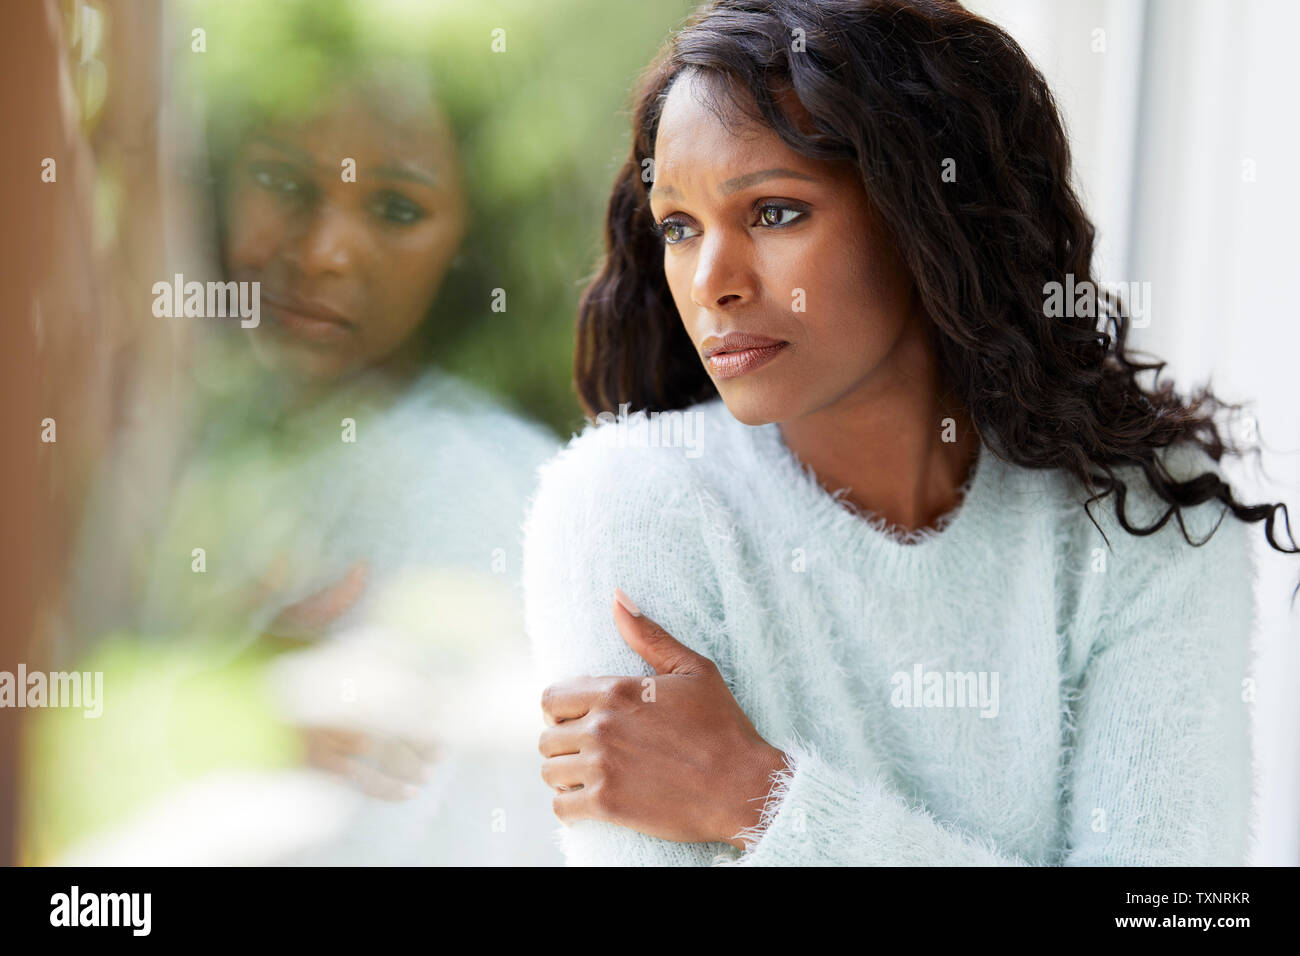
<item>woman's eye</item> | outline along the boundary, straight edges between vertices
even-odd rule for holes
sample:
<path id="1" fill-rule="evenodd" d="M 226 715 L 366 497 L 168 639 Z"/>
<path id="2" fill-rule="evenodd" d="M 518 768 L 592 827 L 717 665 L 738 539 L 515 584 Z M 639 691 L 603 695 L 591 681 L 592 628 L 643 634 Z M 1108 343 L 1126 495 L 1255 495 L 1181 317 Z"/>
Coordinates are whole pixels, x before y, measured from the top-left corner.
<path id="1" fill-rule="evenodd" d="M 312 183 L 295 174 L 290 168 L 276 164 L 254 164 L 250 169 L 251 177 L 256 184 L 267 190 L 287 198 L 302 198 L 310 195 L 312 191 Z"/>
<path id="2" fill-rule="evenodd" d="M 413 223 L 425 217 L 426 213 L 422 207 L 399 194 L 391 193 L 380 193 L 374 199 L 371 205 L 372 212 L 379 217 L 394 223 L 406 225 Z"/>
<path id="3" fill-rule="evenodd" d="M 760 207 L 760 223 L 765 226 L 778 227 L 787 225 L 804 215 L 804 211 L 787 206 L 770 204 Z"/>
<path id="4" fill-rule="evenodd" d="M 759 216 L 756 224 L 767 228 L 781 228 L 790 224 L 807 215 L 807 210 L 787 205 L 768 203 L 758 207 Z M 655 224 L 655 231 L 668 245 L 676 244 L 699 235 L 697 231 L 677 220 L 666 220 Z"/>
<path id="5" fill-rule="evenodd" d="M 656 230 L 666 243 L 671 245 L 692 237 L 694 233 L 688 233 L 689 228 L 683 223 L 673 220 L 667 220 L 656 224 Z"/>

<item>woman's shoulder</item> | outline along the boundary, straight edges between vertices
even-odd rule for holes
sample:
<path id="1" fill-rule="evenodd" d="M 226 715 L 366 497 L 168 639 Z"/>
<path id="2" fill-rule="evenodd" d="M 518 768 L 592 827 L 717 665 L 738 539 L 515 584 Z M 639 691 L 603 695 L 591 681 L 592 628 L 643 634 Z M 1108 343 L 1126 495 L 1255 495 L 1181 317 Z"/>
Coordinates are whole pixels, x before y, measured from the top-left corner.
<path id="1" fill-rule="evenodd" d="M 1099 619 L 1110 619 L 1117 627 L 1158 612 L 1173 620 L 1194 612 L 1224 621 L 1250 618 L 1255 566 L 1251 532 L 1254 526 L 1239 519 L 1218 498 L 1176 508 L 1154 489 L 1139 465 L 1114 468 L 1116 478 L 1124 482 L 1124 494 L 1114 492 L 1090 506 L 1095 526 L 1079 504 L 1073 519 L 1074 564 L 1081 573 Z M 1157 452 L 1170 478 L 1180 481 L 1206 477 L 1228 481 L 1223 465 L 1193 443 L 1182 443 Z"/>
<path id="2" fill-rule="evenodd" d="M 467 528 L 482 528 L 482 537 L 514 539 L 540 464 L 554 454 L 560 440 L 547 428 L 523 418 L 480 387 L 440 370 L 430 370 L 388 397 L 376 393 L 371 402 L 339 396 L 329 420 L 334 440 L 321 444 L 322 459 L 305 464 L 321 465 L 317 507 L 359 527 L 369 522 L 405 540 L 426 539 L 433 547 L 448 534 L 467 539 Z"/>
<path id="3" fill-rule="evenodd" d="M 553 679 L 583 673 L 635 673 L 642 665 L 617 633 L 609 611 L 616 586 L 631 595 L 649 617 L 701 653 L 716 658 L 723 585 L 717 572 L 718 549 L 724 538 L 712 493 L 718 455 L 718 410 L 707 405 L 665 413 L 609 415 L 589 425 L 539 470 L 539 481 L 525 520 L 522 574 L 527 628 L 540 668 Z"/>
<path id="4" fill-rule="evenodd" d="M 410 383 L 392 409 L 393 423 L 417 427 L 444 427 L 447 421 L 459 422 L 466 431 L 479 432 L 482 425 L 494 425 L 505 431 L 510 438 L 522 435 L 534 442 L 540 437 L 553 448 L 557 443 L 547 429 L 511 408 L 504 399 L 483 386 L 441 369 L 431 368 Z"/>
<path id="5" fill-rule="evenodd" d="M 596 660 L 612 666 L 626 649 L 609 623 L 609 603 L 615 587 L 623 588 L 659 625 L 704 642 L 721 599 L 716 566 L 721 514 L 715 504 L 714 474 L 719 466 L 719 428 L 726 426 L 716 408 L 707 403 L 668 413 L 623 413 L 597 418 L 539 469 L 539 478 L 524 524 L 523 577 L 530 632 L 557 674 L 569 667 L 576 674 Z M 575 620 L 589 622 L 589 630 L 576 629 L 576 641 L 568 633 Z M 580 658 L 563 658 L 572 642 Z M 563 640 L 555 631 L 557 621 L 566 621 Z"/>
<path id="6" fill-rule="evenodd" d="M 1117 538 L 1126 545 L 1125 550 L 1150 557 L 1160 552 L 1178 556 L 1194 542 L 1203 542 L 1208 550 L 1200 553 L 1215 555 L 1218 560 L 1245 549 L 1248 525 L 1236 519 L 1221 500 L 1214 498 L 1199 503 L 1173 508 L 1173 503 L 1158 492 L 1140 465 L 1125 465 L 1112 468 L 1122 486 L 1091 506 L 1101 532 L 1113 541 Z M 1223 465 L 1194 443 L 1182 442 L 1156 451 L 1157 457 L 1166 474 L 1177 483 L 1199 478 L 1209 486 L 1213 481 L 1230 482 Z M 1148 534 L 1132 534 L 1124 525 L 1141 530 L 1151 528 L 1164 520 L 1162 527 Z M 1093 527 L 1084 514 L 1083 523 Z M 1077 490 L 1078 482 L 1070 482 Z"/>
<path id="7" fill-rule="evenodd" d="M 715 497 L 715 486 L 730 463 L 734 465 L 736 437 L 727 419 L 734 423 L 719 399 L 672 411 L 601 414 L 539 468 L 537 485 L 529 510 L 528 534 L 541 535 L 543 526 L 567 529 L 589 541 L 603 533 L 611 540 L 643 534 L 690 536 L 699 529 L 704 499 Z"/>
<path id="8" fill-rule="evenodd" d="M 660 488 L 666 495 L 674 485 L 703 483 L 735 450 L 734 422 L 719 398 L 678 410 L 601 413 L 578 433 L 542 468 L 542 484 L 569 487 L 576 493 L 613 492 L 630 486 Z"/>
<path id="9" fill-rule="evenodd" d="M 395 468 L 405 476 L 412 471 L 441 479 L 451 470 L 490 481 L 507 477 L 511 485 L 530 486 L 537 466 L 554 454 L 560 440 L 548 428 L 511 409 L 505 401 L 480 386 L 440 369 L 431 369 L 407 384 L 391 403 L 377 411 L 371 423 L 357 422 L 358 433 L 368 424 L 369 451 L 374 457 L 374 467 Z"/>

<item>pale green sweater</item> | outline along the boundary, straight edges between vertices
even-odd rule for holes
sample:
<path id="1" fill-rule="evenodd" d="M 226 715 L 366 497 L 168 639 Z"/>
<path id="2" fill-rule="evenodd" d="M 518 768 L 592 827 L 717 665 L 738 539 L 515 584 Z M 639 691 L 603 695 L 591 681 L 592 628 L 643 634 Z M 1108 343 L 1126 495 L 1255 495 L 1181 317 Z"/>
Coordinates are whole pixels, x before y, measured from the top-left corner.
<path id="1" fill-rule="evenodd" d="M 620 638 L 608 609 L 616 585 L 681 641 L 714 660 L 760 735 L 793 758 L 793 771 L 775 778 L 776 798 L 742 854 L 727 844 L 678 844 L 594 820 L 556 827 L 569 864 L 1159 865 L 1244 864 L 1251 830 L 1252 778 L 1249 705 L 1241 693 L 1250 668 L 1254 567 L 1247 526 L 1228 514 L 1207 545 L 1192 547 L 1172 520 L 1154 536 L 1133 536 L 1117 525 L 1113 497 L 1092 509 L 1112 548 L 1084 514 L 1084 491 L 1063 473 L 1027 470 L 1002 461 L 985 445 L 961 506 L 939 528 L 908 544 L 826 492 L 783 444 L 778 425 L 746 427 L 716 400 L 691 409 L 684 433 L 643 418 L 589 428 L 543 468 L 526 527 L 524 580 L 527 624 L 541 685 L 577 675 L 645 675 L 651 670 Z M 1126 468 L 1130 522 L 1143 526 L 1163 509 L 1138 472 Z M 1165 461 L 1180 476 L 1214 467 L 1212 460 L 1191 448 L 1169 453 Z M 1221 516 L 1216 502 L 1187 512 L 1187 529 L 1198 542 Z"/>

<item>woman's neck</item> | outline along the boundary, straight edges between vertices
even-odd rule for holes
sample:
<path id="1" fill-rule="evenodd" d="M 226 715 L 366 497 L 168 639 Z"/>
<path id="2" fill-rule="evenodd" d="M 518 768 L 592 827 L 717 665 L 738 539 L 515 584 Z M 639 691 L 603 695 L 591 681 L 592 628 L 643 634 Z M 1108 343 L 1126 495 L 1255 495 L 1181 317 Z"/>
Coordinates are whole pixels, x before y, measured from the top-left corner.
<path id="1" fill-rule="evenodd" d="M 810 467 L 828 492 L 847 489 L 844 499 L 859 509 L 883 518 L 886 523 L 908 532 L 930 527 L 960 504 L 960 492 L 978 452 L 979 439 L 963 406 L 950 396 L 945 396 L 932 349 L 918 325 L 915 332 L 896 344 L 887 366 L 831 405 L 780 425 L 784 442 L 802 463 Z"/>

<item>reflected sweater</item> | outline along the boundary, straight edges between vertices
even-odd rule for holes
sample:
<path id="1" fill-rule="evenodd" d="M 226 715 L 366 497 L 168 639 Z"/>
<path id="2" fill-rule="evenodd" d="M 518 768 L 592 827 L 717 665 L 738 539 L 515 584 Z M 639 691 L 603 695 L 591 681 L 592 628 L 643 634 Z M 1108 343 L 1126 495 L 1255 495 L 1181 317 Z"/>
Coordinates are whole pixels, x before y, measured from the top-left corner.
<path id="1" fill-rule="evenodd" d="M 609 609 L 617 585 L 681 642 L 716 662 L 731 691 L 762 737 L 787 754 L 759 824 L 743 833 L 744 851 L 723 843 L 675 843 L 598 820 L 558 826 L 557 837 L 569 865 L 1242 865 L 1248 856 L 1253 791 L 1249 707 L 1242 689 L 1250 669 L 1254 566 L 1247 526 L 1213 502 L 1184 511 L 1185 526 L 1199 548 L 1184 540 L 1173 518 L 1157 533 L 1136 537 L 1119 527 L 1113 495 L 1085 514 L 1083 488 L 1062 471 L 1016 467 L 983 443 L 958 507 L 934 528 L 905 537 L 825 490 L 784 444 L 778 425 L 744 426 L 716 398 L 668 418 L 637 415 L 589 427 L 542 468 L 524 530 L 525 615 L 539 686 L 578 675 L 650 675 L 651 669 L 622 641 Z M 1123 468 L 1130 524 L 1145 526 L 1165 510 L 1137 469 Z M 1218 467 L 1195 447 L 1178 447 L 1163 454 L 1166 465 L 1179 478 Z"/>

